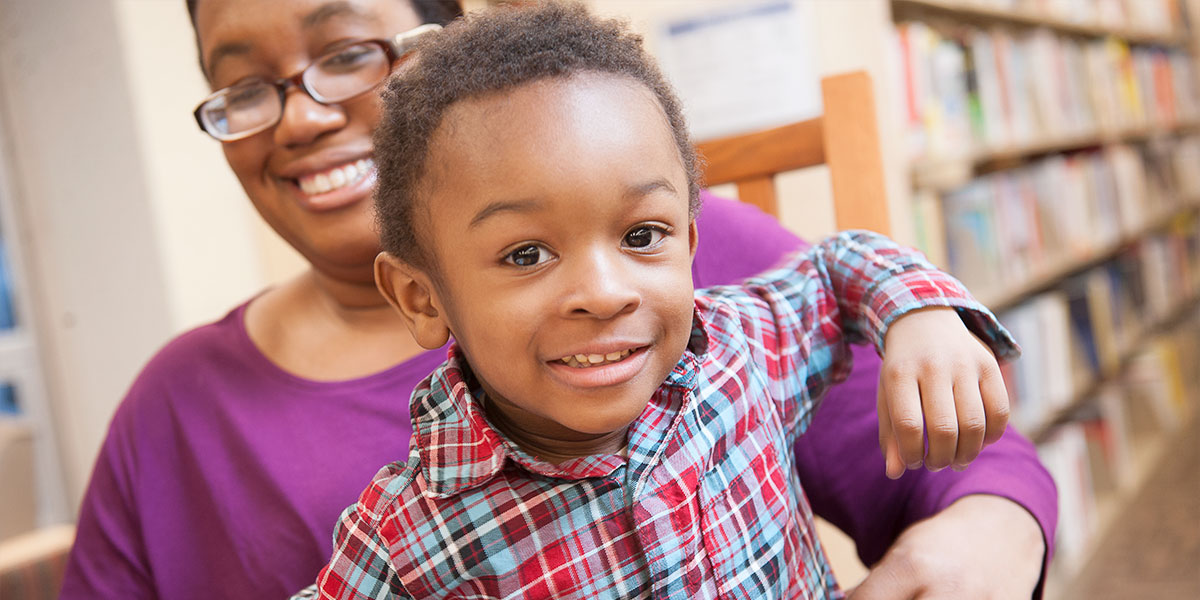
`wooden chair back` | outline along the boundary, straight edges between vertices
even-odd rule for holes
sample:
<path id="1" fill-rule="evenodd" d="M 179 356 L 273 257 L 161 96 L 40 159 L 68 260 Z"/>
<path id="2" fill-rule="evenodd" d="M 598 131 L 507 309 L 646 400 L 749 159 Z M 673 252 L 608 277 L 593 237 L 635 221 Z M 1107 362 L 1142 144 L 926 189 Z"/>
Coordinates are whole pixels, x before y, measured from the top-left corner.
<path id="1" fill-rule="evenodd" d="M 819 117 L 763 131 L 717 139 L 697 144 L 698 151 L 706 159 L 705 178 L 708 186 L 735 182 L 741 200 L 755 205 L 778 218 L 775 176 L 781 173 L 824 164 L 828 164 L 831 180 L 837 229 L 868 229 L 890 236 L 890 232 L 881 147 L 875 113 L 874 95 L 869 75 L 864 70 L 822 78 L 824 113 Z"/>

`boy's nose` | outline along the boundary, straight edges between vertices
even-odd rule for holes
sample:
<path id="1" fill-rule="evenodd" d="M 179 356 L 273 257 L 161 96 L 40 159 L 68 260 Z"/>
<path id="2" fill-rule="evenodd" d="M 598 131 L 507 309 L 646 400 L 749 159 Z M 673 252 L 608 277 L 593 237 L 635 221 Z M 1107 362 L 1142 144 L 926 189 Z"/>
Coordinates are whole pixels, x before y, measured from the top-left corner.
<path id="1" fill-rule="evenodd" d="M 569 268 L 569 275 L 564 283 L 566 289 L 562 308 L 565 316 L 607 319 L 634 311 L 640 306 L 641 296 L 631 274 L 622 264 L 621 257 L 608 256 L 609 252 L 595 251 L 584 257 L 577 258 Z"/>

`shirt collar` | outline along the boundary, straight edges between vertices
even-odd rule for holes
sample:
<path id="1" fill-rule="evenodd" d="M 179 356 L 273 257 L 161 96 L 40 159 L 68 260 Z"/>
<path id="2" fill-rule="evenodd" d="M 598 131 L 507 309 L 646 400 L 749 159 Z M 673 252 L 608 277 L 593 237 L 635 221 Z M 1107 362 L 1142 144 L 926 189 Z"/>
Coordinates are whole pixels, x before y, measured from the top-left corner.
<path id="1" fill-rule="evenodd" d="M 473 380 L 464 356 L 456 344 L 451 344 L 448 359 L 414 390 L 411 406 L 414 436 L 420 455 L 423 472 L 430 492 L 440 496 L 449 496 L 483 484 L 497 474 L 508 460 L 515 461 L 527 470 L 546 476 L 567 479 L 607 476 L 627 461 L 618 455 L 597 455 L 575 459 L 556 465 L 540 460 L 523 451 L 491 426 L 470 384 Z M 698 311 L 693 312 L 693 326 L 686 351 L 664 381 L 663 387 L 691 392 L 695 388 L 699 372 L 697 356 L 707 352 L 709 342 L 705 322 Z"/>

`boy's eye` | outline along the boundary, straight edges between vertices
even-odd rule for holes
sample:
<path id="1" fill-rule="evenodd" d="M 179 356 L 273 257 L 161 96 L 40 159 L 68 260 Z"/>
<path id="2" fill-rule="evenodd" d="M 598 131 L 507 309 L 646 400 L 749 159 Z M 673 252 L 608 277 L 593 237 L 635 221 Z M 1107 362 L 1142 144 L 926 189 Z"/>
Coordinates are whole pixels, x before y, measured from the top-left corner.
<path id="1" fill-rule="evenodd" d="M 534 266 L 549 258 L 549 253 L 539 246 L 535 245 L 529 245 L 518 248 L 505 256 L 505 261 L 511 264 L 522 267 L 527 267 Z"/>
<path id="2" fill-rule="evenodd" d="M 635 248 L 648 248 L 660 242 L 665 232 L 660 228 L 648 226 L 639 226 L 625 235 L 624 242 L 628 247 Z"/>

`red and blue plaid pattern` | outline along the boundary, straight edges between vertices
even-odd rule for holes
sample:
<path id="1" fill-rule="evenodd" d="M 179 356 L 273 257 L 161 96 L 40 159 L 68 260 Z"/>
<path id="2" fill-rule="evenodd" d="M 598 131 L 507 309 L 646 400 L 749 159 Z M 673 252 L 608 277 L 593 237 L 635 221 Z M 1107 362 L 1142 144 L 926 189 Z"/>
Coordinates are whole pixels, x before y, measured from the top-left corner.
<path id="1" fill-rule="evenodd" d="M 356 504 L 345 510 L 335 532 L 334 556 L 308 593 L 336 599 L 367 598 L 836 598 L 842 597 L 812 526 L 812 515 L 792 464 L 791 446 L 806 427 L 823 390 L 850 372 L 848 341 L 872 343 L 880 349 L 886 325 L 909 310 L 934 305 L 957 307 L 966 322 L 1001 358 L 1016 354 L 1016 346 L 994 318 L 952 278 L 929 265 L 917 254 L 869 232 L 847 232 L 792 258 L 786 266 L 738 285 L 697 291 L 695 324 L 688 350 L 630 428 L 627 456 L 597 455 L 552 465 L 523 452 L 490 426 L 471 388 L 468 368 L 458 350 L 413 393 L 414 436 L 410 458 L 383 468 Z"/>

